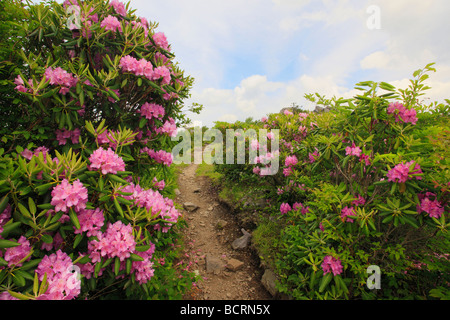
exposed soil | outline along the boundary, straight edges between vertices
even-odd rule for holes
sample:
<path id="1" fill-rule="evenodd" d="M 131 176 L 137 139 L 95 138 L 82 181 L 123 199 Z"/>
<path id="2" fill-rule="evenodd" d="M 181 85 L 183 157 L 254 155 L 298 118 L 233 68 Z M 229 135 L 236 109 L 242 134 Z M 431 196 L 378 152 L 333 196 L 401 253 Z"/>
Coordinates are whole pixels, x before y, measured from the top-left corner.
<path id="1" fill-rule="evenodd" d="M 190 264 L 189 269 L 199 274 L 202 278 L 183 299 L 189 300 L 268 300 L 272 298 L 260 282 L 263 271 L 259 267 L 259 260 L 250 247 L 239 249 L 233 249 L 232 245 L 233 241 L 242 236 L 241 227 L 233 214 L 218 201 L 217 192 L 207 177 L 196 177 L 197 164 L 189 164 L 179 176 L 178 183 L 180 193 L 175 200 L 182 205 L 188 201 L 199 207 L 195 211 L 182 210 L 188 227 L 184 230 L 186 247 L 183 258 L 185 263 Z"/>

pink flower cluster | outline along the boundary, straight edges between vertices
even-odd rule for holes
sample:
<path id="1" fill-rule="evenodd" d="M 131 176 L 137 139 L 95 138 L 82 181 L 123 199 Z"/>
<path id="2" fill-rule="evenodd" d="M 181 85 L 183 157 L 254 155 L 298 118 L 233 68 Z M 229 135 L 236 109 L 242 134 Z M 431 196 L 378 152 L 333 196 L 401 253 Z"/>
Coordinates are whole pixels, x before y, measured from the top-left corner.
<path id="1" fill-rule="evenodd" d="M 309 153 L 308 158 L 309 156 L 309 161 L 310 163 L 314 163 L 320 156 L 320 153 L 319 155 L 317 148 L 313 153 Z"/>
<path id="2" fill-rule="evenodd" d="M 323 270 L 324 274 L 326 274 L 332 272 L 334 276 L 341 274 L 343 272 L 343 268 L 340 260 L 332 256 L 328 255 L 326 257 L 325 255 L 323 262 L 321 266 Z"/>
<path id="3" fill-rule="evenodd" d="M 125 171 L 125 164 L 122 158 L 115 153 L 110 147 L 108 150 L 102 149 L 104 148 L 99 148 L 92 153 L 89 159 L 90 162 L 89 171 L 100 170 L 104 176 L 109 173 L 115 174 L 119 171 Z"/>
<path id="4" fill-rule="evenodd" d="M 81 132 L 79 128 L 73 129 L 75 130 L 70 131 L 64 128 L 62 130 L 58 129 L 55 131 L 56 137 L 56 139 L 59 143 L 59 145 L 64 145 L 67 143 L 67 139 L 71 139 L 72 144 L 76 144 L 79 143 L 79 139 L 80 135 Z"/>
<path id="5" fill-rule="evenodd" d="M 133 196 L 125 196 L 123 197 L 129 200 L 134 200 L 137 206 L 145 208 L 151 212 L 152 216 L 162 218 L 168 222 L 163 224 L 163 227 L 159 224 L 155 226 L 155 229 L 161 229 L 162 227 L 162 232 L 167 232 L 173 223 L 176 223 L 180 214 L 176 209 L 172 200 L 168 198 L 163 197 L 158 191 L 150 189 L 146 190 L 142 189 L 139 185 L 135 185 L 132 183 L 124 187 L 121 191 L 133 193 Z"/>
<path id="6" fill-rule="evenodd" d="M 76 234 L 80 234 L 86 232 L 87 237 L 96 236 L 101 232 L 100 230 L 104 223 L 104 219 L 103 211 L 98 208 L 94 210 L 90 209 L 82 209 L 78 212 L 77 217 L 79 221 L 81 229 L 78 229 L 74 226 L 75 231 L 73 232 Z"/>
<path id="7" fill-rule="evenodd" d="M 25 87 L 24 82 L 20 75 L 18 75 L 14 81 L 14 82 L 17 86 L 16 85 L 15 90 L 20 91 L 18 92 L 23 92 L 25 93 L 31 91 Z M 28 83 L 32 88 L 33 86 L 33 84 L 32 79 L 30 79 L 29 78 Z"/>
<path id="8" fill-rule="evenodd" d="M 171 137 L 175 137 L 177 133 L 178 128 L 177 127 L 174 119 L 169 117 L 169 119 L 165 121 L 162 127 L 156 128 L 155 127 L 155 132 L 159 134 L 166 134 Z"/>
<path id="9" fill-rule="evenodd" d="M 154 103 L 150 103 L 146 102 L 141 107 L 140 111 L 138 111 L 141 115 L 150 120 L 153 118 L 161 119 L 164 116 L 165 112 L 164 108 L 160 105 Z"/>
<path id="10" fill-rule="evenodd" d="M 418 120 L 416 116 L 416 110 L 412 109 L 408 109 L 398 102 L 394 102 L 396 103 L 390 103 L 387 109 L 387 113 L 390 114 L 394 114 L 397 123 L 398 122 L 402 121 L 405 123 L 411 123 L 415 125 L 416 124 Z"/>
<path id="11" fill-rule="evenodd" d="M 147 153 L 148 154 L 150 158 L 154 159 L 156 162 L 161 163 L 167 166 L 171 165 L 173 161 L 173 157 L 172 154 L 163 150 L 155 151 L 152 149 L 147 148 L 149 147 L 145 147 L 139 152 L 143 153 Z"/>
<path id="12" fill-rule="evenodd" d="M 124 3 L 121 2 L 117 0 L 113 0 L 111 1 L 110 2 L 110 6 L 114 7 L 115 11 L 122 16 L 124 16 L 124 18 L 127 14 L 126 9 Z"/>
<path id="13" fill-rule="evenodd" d="M 436 197 L 435 193 L 427 192 L 425 195 L 421 194 L 418 195 L 420 201 L 420 205 L 417 205 L 417 209 L 418 213 L 425 212 L 429 214 L 429 216 L 438 219 L 440 218 L 444 211 L 444 207 L 442 205 L 437 199 L 431 200 L 430 197 Z"/>
<path id="14" fill-rule="evenodd" d="M 344 207 L 341 211 L 341 218 L 343 222 L 349 222 L 353 223 L 354 221 L 352 217 L 356 217 L 355 209 L 352 207 Z"/>
<path id="15" fill-rule="evenodd" d="M 292 210 L 292 207 L 287 203 L 282 203 L 280 207 L 280 210 L 281 214 L 285 214 Z"/>
<path id="16" fill-rule="evenodd" d="M 72 185 L 67 181 L 69 180 L 65 179 L 60 184 L 54 187 L 51 193 L 52 196 L 51 205 L 55 206 L 55 211 L 57 212 L 61 211 L 67 213 L 70 207 L 73 207 L 77 211 L 81 210 L 86 208 L 86 204 L 88 199 L 88 191 L 78 179 L 74 181 Z"/>
<path id="17" fill-rule="evenodd" d="M 39 300 L 70 300 L 75 298 L 80 294 L 81 288 L 81 281 L 76 268 L 73 264 L 71 258 L 64 252 L 59 250 L 55 253 L 44 257 L 39 264 L 36 270 L 40 281 L 42 281 L 46 273 L 47 277 L 48 288 L 46 292 L 38 297 Z"/>
<path id="18" fill-rule="evenodd" d="M 30 253 L 32 248 L 31 247 L 30 242 L 23 236 L 21 236 L 17 241 L 20 245 L 21 246 L 11 247 L 6 249 L 5 252 L 3 259 L 7 262 L 8 262 L 8 267 L 16 266 L 18 267 L 22 266 L 22 263 L 18 263 L 22 260 Z M 28 257 L 27 262 L 30 258 L 32 257 Z M 1 256 L 1 252 L 0 250 L 0 254 Z"/>
<path id="19" fill-rule="evenodd" d="M 157 46 L 165 50 L 170 51 L 169 45 L 166 37 L 164 33 L 160 32 L 153 34 L 153 39 L 156 45 Z"/>
<path id="20" fill-rule="evenodd" d="M 131 224 L 125 225 L 119 220 L 113 224 L 109 223 L 105 232 L 103 233 L 97 233 L 97 240 L 90 241 L 88 245 L 89 255 L 93 263 L 97 263 L 100 262 L 102 257 L 107 258 L 105 259 L 118 257 L 122 261 L 129 257 L 135 250 L 136 243 L 133 236 Z"/>
<path id="21" fill-rule="evenodd" d="M 124 72 L 130 72 L 138 76 L 144 76 L 150 80 L 158 80 L 162 78 L 162 84 L 169 84 L 171 79 L 171 73 L 170 69 L 165 66 L 159 66 L 154 69 L 151 62 L 144 59 L 137 60 L 137 59 L 129 55 L 121 58 L 119 65 Z"/>
<path id="22" fill-rule="evenodd" d="M 77 78 L 60 67 L 58 67 L 54 69 L 52 67 L 48 67 L 45 71 L 44 75 L 45 75 L 46 79 L 49 80 L 50 84 L 52 85 L 56 85 L 61 86 L 60 92 L 61 94 L 65 94 L 69 92 L 69 88 L 76 86 L 77 82 Z"/>
<path id="23" fill-rule="evenodd" d="M 305 206 L 301 203 L 297 203 L 297 202 L 293 204 L 293 210 L 298 210 L 300 209 L 302 214 L 305 214 L 309 212 L 309 206 Z"/>
<path id="24" fill-rule="evenodd" d="M 101 22 L 100 26 L 105 28 L 105 30 L 114 32 L 118 30 L 118 31 L 122 32 L 122 29 L 120 21 L 115 17 L 111 15 L 109 15 Z"/>
<path id="25" fill-rule="evenodd" d="M 286 157 L 285 162 L 285 166 L 288 167 L 295 166 L 298 162 L 298 160 L 296 156 L 294 155 L 292 156 L 290 156 Z"/>
<path id="26" fill-rule="evenodd" d="M 418 180 L 420 180 L 423 178 L 421 176 L 411 176 L 413 175 L 420 174 L 424 173 L 421 170 L 420 166 L 417 164 L 412 160 L 404 164 L 402 163 L 398 164 L 392 169 L 387 173 L 388 180 L 392 182 L 404 183 L 408 180 L 412 179 L 412 177 L 414 177 Z M 414 169 L 410 169 L 415 163 Z"/>
<path id="27" fill-rule="evenodd" d="M 147 283 L 154 275 L 153 263 L 151 260 L 153 254 L 155 250 L 155 245 L 151 243 L 151 247 L 147 251 L 143 252 L 136 252 L 137 255 L 144 259 L 143 261 L 133 261 L 132 263 L 131 272 L 135 274 L 135 279 L 141 284 Z"/>
<path id="28" fill-rule="evenodd" d="M 346 147 L 345 152 L 346 150 L 346 155 L 352 155 L 360 157 L 362 151 L 358 146 L 357 148 L 354 142 L 350 148 L 350 146 Z"/>

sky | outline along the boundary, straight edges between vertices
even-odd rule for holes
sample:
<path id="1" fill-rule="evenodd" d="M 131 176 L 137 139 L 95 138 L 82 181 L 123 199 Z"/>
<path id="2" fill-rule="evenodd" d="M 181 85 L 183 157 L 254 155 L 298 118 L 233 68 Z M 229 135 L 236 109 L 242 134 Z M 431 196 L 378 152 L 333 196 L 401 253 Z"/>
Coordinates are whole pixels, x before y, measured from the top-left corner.
<path id="1" fill-rule="evenodd" d="M 130 0 L 130 7 L 137 10 L 136 14 L 159 24 L 154 32 L 164 32 L 181 68 L 195 79 L 190 98 L 184 101 L 186 109 L 193 103 L 203 104 L 203 111 L 199 114 L 187 113 L 196 125 L 214 126 L 214 121 L 242 121 L 249 117 L 257 119 L 295 104 L 309 110 L 315 107 L 303 97 L 308 93 L 318 93 L 329 98 L 334 96 L 348 98 L 358 93 L 354 88 L 356 83 L 367 80 L 384 81 L 403 89 L 407 87 L 414 71 L 434 61 L 437 72 L 431 74 L 426 84 L 432 87 L 427 93 L 425 102 L 429 103 L 450 98 L 450 24 L 447 19 L 450 12 L 450 1 L 446 0 L 188 0 Z"/>
<path id="2" fill-rule="evenodd" d="M 426 95 L 430 102 L 450 98 L 450 24 L 447 17 L 450 12 L 450 0 L 333 0 L 164 0 L 131 0 L 130 5 L 138 15 L 159 23 L 156 31 L 165 33 L 181 68 L 195 79 L 190 99 L 184 101 L 187 107 L 194 102 L 204 105 L 201 115 L 187 114 L 197 124 L 212 126 L 216 120 L 232 122 L 248 118 L 259 119 L 267 114 L 276 112 L 294 103 L 307 109 L 314 108 L 304 97 L 305 93 L 317 93 L 330 97 L 350 97 L 356 94 L 354 87 L 357 82 L 368 80 L 389 82 L 398 88 L 406 88 L 414 71 L 434 61 L 437 72 L 431 74 L 427 84 L 433 88 Z"/>

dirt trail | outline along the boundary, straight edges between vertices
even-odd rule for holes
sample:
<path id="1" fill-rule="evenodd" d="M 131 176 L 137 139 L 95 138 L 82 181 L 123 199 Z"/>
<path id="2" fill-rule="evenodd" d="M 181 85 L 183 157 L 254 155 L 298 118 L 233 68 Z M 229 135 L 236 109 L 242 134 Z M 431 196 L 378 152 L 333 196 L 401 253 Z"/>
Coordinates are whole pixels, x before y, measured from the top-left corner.
<path id="1" fill-rule="evenodd" d="M 193 211 L 182 209 L 188 226 L 185 230 L 185 239 L 186 249 L 183 258 L 185 263 L 191 264 L 189 269 L 199 273 L 203 279 L 184 297 L 188 300 L 267 300 L 272 298 L 261 284 L 262 270 L 258 269 L 259 261 L 250 248 L 233 249 L 232 242 L 243 235 L 242 231 L 234 217 L 228 210 L 219 203 L 216 192 L 207 177 L 196 177 L 197 164 L 191 164 L 179 175 L 178 184 L 180 193 L 176 199 L 178 203 L 183 204 L 189 202 L 199 207 Z"/>

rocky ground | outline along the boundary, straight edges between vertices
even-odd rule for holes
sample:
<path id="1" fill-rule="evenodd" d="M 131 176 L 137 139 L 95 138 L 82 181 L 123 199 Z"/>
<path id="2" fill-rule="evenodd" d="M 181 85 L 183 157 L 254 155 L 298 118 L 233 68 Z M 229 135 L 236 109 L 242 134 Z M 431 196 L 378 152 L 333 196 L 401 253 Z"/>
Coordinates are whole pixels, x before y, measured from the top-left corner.
<path id="1" fill-rule="evenodd" d="M 207 177 L 196 177 L 197 164 L 191 164 L 183 169 L 179 177 L 176 201 L 184 206 L 183 212 L 187 225 L 185 232 L 185 241 L 186 247 L 183 258 L 185 263 L 190 264 L 190 269 L 199 274 L 202 278 L 190 292 L 186 295 L 185 299 L 200 300 L 267 300 L 272 298 L 261 282 L 264 270 L 259 268 L 259 260 L 257 256 L 249 246 L 251 235 L 245 229 L 241 228 L 235 216 L 218 201 L 217 193 Z"/>

